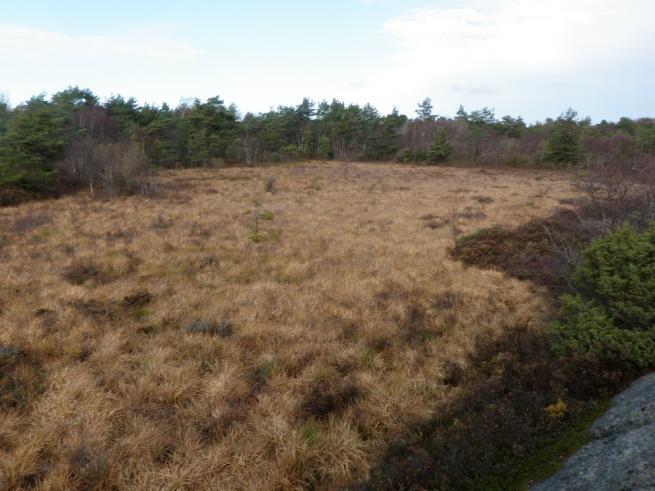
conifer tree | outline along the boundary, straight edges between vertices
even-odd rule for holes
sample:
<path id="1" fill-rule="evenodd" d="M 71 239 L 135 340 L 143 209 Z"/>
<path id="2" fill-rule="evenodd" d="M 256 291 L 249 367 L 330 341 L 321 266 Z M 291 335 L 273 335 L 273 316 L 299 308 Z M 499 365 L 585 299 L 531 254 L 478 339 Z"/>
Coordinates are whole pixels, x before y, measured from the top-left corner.
<path id="1" fill-rule="evenodd" d="M 427 153 L 428 160 L 432 163 L 440 163 L 449 160 L 452 156 L 453 151 L 448 139 L 446 130 L 443 126 L 438 128 L 434 140 Z"/>

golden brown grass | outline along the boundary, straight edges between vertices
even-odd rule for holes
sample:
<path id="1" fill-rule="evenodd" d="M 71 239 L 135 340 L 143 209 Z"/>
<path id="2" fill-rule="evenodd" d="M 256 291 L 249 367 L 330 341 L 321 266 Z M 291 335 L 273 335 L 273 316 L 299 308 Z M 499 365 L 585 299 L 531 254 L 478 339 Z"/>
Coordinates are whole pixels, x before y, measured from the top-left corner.
<path id="1" fill-rule="evenodd" d="M 541 329 L 548 309 L 544 292 L 498 272 L 466 268 L 447 253 L 457 235 L 493 225 L 516 225 L 549 213 L 576 195 L 566 173 L 332 163 L 259 168 L 171 171 L 160 175 L 163 192 L 158 198 L 128 197 L 105 202 L 82 195 L 0 209 L 0 346 L 17 349 L 0 360 L 6 374 L 0 406 L 0 487 L 54 489 L 96 488 L 163 489 L 291 489 L 344 486 L 363 480 L 391 440 L 456 396 L 459 388 L 448 380 L 452 368 L 466 365 L 479 337 L 496 337 L 520 322 Z M 264 192 L 268 176 L 275 176 L 274 193 Z"/>

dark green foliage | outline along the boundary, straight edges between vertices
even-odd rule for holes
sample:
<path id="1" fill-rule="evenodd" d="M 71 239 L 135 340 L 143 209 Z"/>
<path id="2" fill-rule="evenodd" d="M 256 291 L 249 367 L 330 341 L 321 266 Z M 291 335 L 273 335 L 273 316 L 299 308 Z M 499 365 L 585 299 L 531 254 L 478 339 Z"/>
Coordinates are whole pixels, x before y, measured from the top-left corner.
<path id="1" fill-rule="evenodd" d="M 387 160 L 391 159 L 398 149 L 396 138 L 397 130 L 405 121 L 404 117 L 400 116 L 395 107 L 394 110 L 390 115 L 386 116 L 375 122 L 371 121 L 367 123 L 367 130 L 369 133 L 368 143 L 365 147 L 363 157 L 368 160 Z"/>
<path id="2" fill-rule="evenodd" d="M 82 89 L 76 86 L 77 87 L 70 87 L 53 95 L 51 99 L 51 103 L 61 108 L 65 111 L 70 112 L 84 106 L 90 107 L 98 105 L 100 99 L 89 89 Z"/>
<path id="3" fill-rule="evenodd" d="M 284 161 L 296 161 L 300 159 L 303 155 L 302 151 L 296 145 L 291 144 L 283 147 L 280 151 L 281 159 Z"/>
<path id="4" fill-rule="evenodd" d="M 567 296 L 562 297 L 562 312 L 563 320 L 552 324 L 552 331 L 558 340 L 556 352 L 564 354 L 571 352 L 608 361 L 613 360 L 641 367 L 648 367 L 655 365 L 655 329 L 645 330 L 637 330 L 617 327 L 616 323 L 609 317 L 604 309 L 593 302 L 587 301 L 580 296 Z"/>
<path id="5" fill-rule="evenodd" d="M 120 168 L 122 186 L 145 170 L 143 156 L 150 168 L 205 165 L 224 161 L 251 165 L 260 162 L 280 162 L 306 159 L 327 159 L 439 163 L 450 160 L 491 165 L 539 165 L 546 163 L 559 166 L 579 163 L 583 154 L 587 163 L 613 165 L 619 160 L 631 168 L 647 165 L 655 155 L 655 122 L 650 119 L 632 120 L 624 117 L 617 123 L 603 122 L 594 126 L 588 120 L 578 121 L 576 113 L 570 110 L 555 121 L 526 126 L 522 119 L 506 116 L 497 120 L 493 109 L 485 108 L 468 112 L 461 106 L 454 119 L 433 116 L 432 101 L 428 97 L 418 105 L 417 118 L 410 120 L 395 109 L 387 115 L 380 114 L 372 105 L 347 104 L 337 100 L 316 104 L 305 98 L 297 106 L 280 106 L 265 113 L 240 115 L 234 104 L 227 106 L 217 97 L 180 104 L 175 110 L 165 105 L 139 105 L 136 100 L 116 95 L 103 102 L 88 88 L 70 87 L 53 95 L 49 102 L 42 95 L 12 110 L 5 99 L 0 96 L 0 202 L 9 203 L 49 190 L 66 191 L 85 186 L 92 190 L 105 187 L 116 169 Z M 125 154 L 122 163 L 111 162 L 115 153 Z"/>
<path id="6" fill-rule="evenodd" d="M 402 163 L 406 163 L 413 162 L 414 160 L 414 154 L 411 149 L 407 148 L 402 148 L 404 149 L 399 150 L 396 156 L 396 161 Z"/>
<path id="7" fill-rule="evenodd" d="M 553 124 L 548 138 L 545 157 L 545 160 L 550 163 L 560 165 L 575 165 L 579 163 L 581 159 L 580 140 L 580 134 L 579 125 L 577 121 L 577 112 L 569 108 L 566 112 L 561 115 Z"/>
<path id="8" fill-rule="evenodd" d="M 105 103 L 104 107 L 108 115 L 113 119 L 123 133 L 128 132 L 132 126 L 136 124 L 138 120 L 139 110 L 136 99 L 132 98 L 126 99 L 119 95 L 110 97 Z"/>
<path id="9" fill-rule="evenodd" d="M 413 159 L 416 162 L 423 162 L 427 160 L 427 153 L 420 149 L 418 149 L 414 152 Z"/>
<path id="10" fill-rule="evenodd" d="M 596 240 L 585 250 L 582 261 L 574 276 L 574 283 L 579 292 L 576 296 L 564 296 L 562 300 L 562 320 L 553 324 L 553 332 L 560 338 L 558 348 L 562 352 L 572 351 L 584 355 L 596 356 L 605 359 L 615 359 L 641 367 L 655 365 L 655 227 L 640 234 L 629 225 L 625 225 L 604 238 Z"/>
<path id="11" fill-rule="evenodd" d="M 332 152 L 330 139 L 325 136 L 321 136 L 318 141 L 317 152 L 317 157 L 323 160 L 326 160 L 332 157 Z"/>
<path id="12" fill-rule="evenodd" d="M 180 124 L 180 122 L 165 103 L 161 109 L 156 112 L 144 129 L 146 138 L 146 150 L 149 161 L 155 166 L 170 167 L 183 160 L 185 153 L 185 133 Z"/>
<path id="13" fill-rule="evenodd" d="M 449 160 L 452 156 L 453 150 L 448 140 L 448 136 L 445 127 L 438 127 L 434 140 L 427 153 L 428 160 L 432 163 L 441 163 Z"/>
<path id="14" fill-rule="evenodd" d="M 487 107 L 467 113 L 461 105 L 457 113 L 457 119 L 461 121 L 466 122 L 468 131 L 466 138 L 467 156 L 473 163 L 477 163 L 481 155 L 485 141 L 491 140 L 493 135 L 497 134 L 500 127 L 495 115 L 495 111 Z"/>
<path id="15" fill-rule="evenodd" d="M 186 120 L 187 148 L 186 160 L 193 165 L 201 165 L 209 163 L 213 159 L 224 158 L 230 145 L 238 134 L 238 126 L 235 115 L 226 108 L 222 100 L 218 97 L 213 97 L 202 103 L 197 99 Z"/>
<path id="16" fill-rule="evenodd" d="M 42 95 L 33 98 L 16 109 L 8 122 L 2 140 L 2 146 L 0 150 L 0 185 L 10 184 L 27 190 L 40 192 L 49 190 L 53 187 L 57 174 L 54 163 L 61 155 L 65 143 L 62 134 L 62 126 L 64 119 L 55 108 Z"/>
<path id="17" fill-rule="evenodd" d="M 496 130 L 499 134 L 507 136 L 513 138 L 520 138 L 523 132 L 526 128 L 525 123 L 521 117 L 515 118 L 508 116 L 504 116 L 496 125 Z"/>
<path id="18" fill-rule="evenodd" d="M 419 103 L 416 112 L 417 116 L 419 120 L 428 121 L 432 121 L 437 117 L 433 113 L 433 107 L 432 102 L 430 98 L 426 98 L 421 102 Z"/>
<path id="19" fill-rule="evenodd" d="M 0 148 L 2 147 L 2 143 L 4 134 L 5 134 L 7 125 L 11 116 L 11 110 L 8 101 L 5 100 L 4 96 L 0 93 Z"/>
<path id="20" fill-rule="evenodd" d="M 601 305 L 619 326 L 634 329 L 649 329 L 655 325 L 655 227 L 640 234 L 629 225 L 624 225 L 605 238 L 597 240 L 585 250 L 582 262 L 575 275 L 575 283 L 583 295 Z"/>

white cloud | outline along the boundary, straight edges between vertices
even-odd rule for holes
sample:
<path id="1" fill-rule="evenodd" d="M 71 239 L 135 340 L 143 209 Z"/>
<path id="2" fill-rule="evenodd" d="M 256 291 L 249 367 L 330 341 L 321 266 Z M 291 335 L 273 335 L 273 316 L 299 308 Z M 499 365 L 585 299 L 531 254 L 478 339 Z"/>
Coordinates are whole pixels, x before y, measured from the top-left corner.
<path id="1" fill-rule="evenodd" d="M 283 39 L 276 45 L 270 37 L 243 44 L 231 34 L 190 29 L 181 37 L 178 25 L 140 25 L 127 32 L 124 25 L 107 26 L 104 32 L 86 30 L 92 34 L 54 31 L 0 23 L 0 92 L 9 91 L 15 104 L 41 92 L 53 93 L 69 85 L 87 86 L 103 97 L 117 93 L 136 96 L 141 102 L 177 103 L 181 94 L 205 98 L 219 93 L 245 110 L 261 111 L 278 104 L 294 104 L 304 95 L 318 99 L 335 97 L 358 103 L 371 102 L 384 112 L 396 105 L 406 114 L 412 114 L 417 102 L 430 95 L 439 114 L 454 114 L 460 102 L 468 108 L 494 106 L 499 114 L 521 114 L 530 120 L 553 116 L 570 105 L 596 119 L 622 116 L 644 116 L 655 113 L 655 92 L 651 89 L 655 72 L 655 30 L 651 25 L 655 15 L 655 0 L 423 0 L 425 7 L 409 10 L 381 24 L 379 32 L 362 32 L 365 46 L 325 49 L 316 55 L 302 38 L 290 44 L 299 33 L 292 22 L 278 26 Z M 320 45 L 331 46 L 339 31 L 324 29 Z M 381 9 L 382 0 L 358 0 L 372 4 L 370 9 Z"/>
<path id="2" fill-rule="evenodd" d="M 78 85 L 90 88 L 103 97 L 118 93 L 137 96 L 142 102 L 177 102 L 178 95 L 193 89 L 198 77 L 192 77 L 190 68 L 195 65 L 202 66 L 203 52 L 191 43 L 179 39 L 171 26 L 151 25 L 134 27 L 132 31 L 119 31 L 108 34 L 85 35 L 64 33 L 24 26 L 0 24 L 0 64 L 3 72 L 0 81 L 0 92 L 11 93 L 11 103 L 17 104 L 36 94 L 44 92 L 51 94 L 70 85 Z"/>
<path id="3" fill-rule="evenodd" d="M 47 58 L 53 56 L 61 58 L 71 57 L 86 58 L 113 58 L 134 57 L 162 61 L 172 61 L 191 58 L 200 54 L 200 50 L 187 42 L 171 39 L 160 34 L 153 34 L 147 33 L 137 34 L 89 35 L 71 35 L 45 30 L 21 26 L 7 25 L 0 25 L 0 57 L 9 56 L 13 59 L 20 58 Z"/>
<path id="4" fill-rule="evenodd" d="M 375 79 L 386 81 L 377 87 L 380 98 L 385 92 L 393 97 L 419 98 L 429 94 L 452 108 L 455 100 L 467 97 L 474 102 L 485 98 L 491 104 L 517 98 L 535 97 L 533 89 L 544 86 L 546 81 L 559 86 L 562 99 L 566 96 L 563 86 L 589 85 L 589 74 L 610 74 L 620 63 L 652 63 L 651 47 L 655 45 L 655 30 L 651 27 L 655 15 L 655 3 L 651 0 L 487 0 L 462 2 L 459 7 L 430 7 L 411 10 L 386 22 L 382 28 L 391 43 L 393 52 Z M 371 89 L 376 91 L 376 84 L 371 84 Z"/>

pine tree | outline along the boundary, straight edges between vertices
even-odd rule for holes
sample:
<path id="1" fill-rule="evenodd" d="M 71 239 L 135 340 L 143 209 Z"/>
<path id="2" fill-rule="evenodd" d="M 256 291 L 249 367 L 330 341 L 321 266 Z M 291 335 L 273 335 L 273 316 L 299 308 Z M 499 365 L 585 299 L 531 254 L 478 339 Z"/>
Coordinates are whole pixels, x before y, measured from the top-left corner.
<path id="1" fill-rule="evenodd" d="M 332 152 L 330 139 L 326 136 L 321 136 L 318 141 L 317 154 L 318 157 L 323 160 L 328 160 Z"/>
<path id="2" fill-rule="evenodd" d="M 449 160 L 452 156 L 452 147 L 449 142 L 446 130 L 442 125 L 437 130 L 434 140 L 427 153 L 428 160 L 432 163 L 440 163 Z"/>
<path id="3" fill-rule="evenodd" d="M 558 165 L 565 164 L 574 165 L 579 163 L 581 159 L 581 155 L 579 139 L 580 135 L 577 119 L 577 112 L 570 108 L 564 113 L 554 122 L 547 142 L 545 160 Z"/>
<path id="4" fill-rule="evenodd" d="M 42 95 L 33 98 L 16 109 L 8 122 L 0 151 L 0 183 L 9 183 L 33 191 L 47 191 L 54 183 L 57 173 L 54 163 L 61 155 L 65 143 L 61 134 L 62 118 L 51 104 Z"/>
<path id="5" fill-rule="evenodd" d="M 430 98 L 426 98 L 421 102 L 419 103 L 416 112 L 419 120 L 428 121 L 433 121 L 436 117 L 432 114 L 433 108 L 432 102 Z"/>

